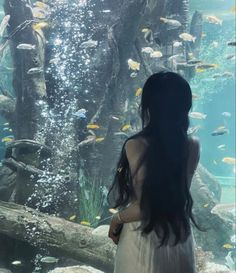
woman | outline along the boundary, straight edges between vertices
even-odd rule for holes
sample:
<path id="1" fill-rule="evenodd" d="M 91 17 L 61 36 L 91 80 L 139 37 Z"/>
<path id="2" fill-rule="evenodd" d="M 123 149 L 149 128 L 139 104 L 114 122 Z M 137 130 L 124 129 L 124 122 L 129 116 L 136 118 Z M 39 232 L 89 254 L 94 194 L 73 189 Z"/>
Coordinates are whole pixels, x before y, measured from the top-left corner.
<path id="1" fill-rule="evenodd" d="M 108 195 L 114 190 L 119 195 L 115 199 L 115 208 L 119 207 L 124 208 L 113 216 L 110 226 L 109 236 L 117 245 L 114 273 L 195 273 L 194 244 L 190 221 L 200 229 L 194 219 L 192 212 L 193 201 L 189 190 L 192 178 L 199 160 L 199 143 L 197 138 L 188 137 L 187 132 L 189 124 L 188 114 L 192 105 L 192 96 L 190 87 L 186 80 L 176 73 L 163 71 L 149 77 L 144 86 L 141 99 L 141 106 L 142 130 L 125 141 L 117 167 L 117 171 Z M 116 234 L 118 227 L 123 227 L 120 235 Z"/>

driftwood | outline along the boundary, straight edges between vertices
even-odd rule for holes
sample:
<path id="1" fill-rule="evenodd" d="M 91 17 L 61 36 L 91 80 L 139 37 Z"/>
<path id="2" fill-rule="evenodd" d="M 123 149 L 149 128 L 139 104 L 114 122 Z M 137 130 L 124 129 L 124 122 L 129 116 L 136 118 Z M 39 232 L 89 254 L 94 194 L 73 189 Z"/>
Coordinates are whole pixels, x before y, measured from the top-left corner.
<path id="1" fill-rule="evenodd" d="M 0 233 L 4 234 L 15 239 L 28 242 L 31 246 L 45 247 L 54 255 L 63 256 L 73 258 L 107 272 L 112 272 L 114 257 L 116 246 L 108 237 L 96 235 L 92 234 L 93 229 L 89 227 L 73 223 L 63 219 L 45 214 L 39 212 L 33 209 L 13 203 L 9 203 L 0 201 Z"/>

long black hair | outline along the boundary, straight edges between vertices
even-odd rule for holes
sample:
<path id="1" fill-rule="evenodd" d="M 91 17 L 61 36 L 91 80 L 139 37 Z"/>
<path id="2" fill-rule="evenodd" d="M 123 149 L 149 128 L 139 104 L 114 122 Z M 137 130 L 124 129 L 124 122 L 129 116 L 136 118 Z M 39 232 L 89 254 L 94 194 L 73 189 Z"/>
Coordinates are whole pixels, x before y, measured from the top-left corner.
<path id="1" fill-rule="evenodd" d="M 140 107 L 139 109 L 142 121 L 142 130 L 136 134 L 128 138 L 123 145 L 114 180 L 109 190 L 108 197 L 114 189 L 118 194 L 113 208 L 121 207 L 127 205 L 130 197 L 133 192 L 132 180 L 129 165 L 125 150 L 125 145 L 128 140 L 137 138 L 141 136 L 146 138 L 148 144 L 144 154 L 139 163 L 135 173 L 143 162 L 145 162 L 146 171 L 144 180 L 142 186 L 142 193 L 140 203 L 140 208 L 142 216 L 141 224 L 142 234 L 148 234 L 154 229 L 157 235 L 161 240 L 160 246 L 167 244 L 170 237 L 170 230 L 171 228 L 175 236 L 175 245 L 179 242 L 187 239 L 191 232 L 190 223 L 190 218 L 198 229 L 201 229 L 196 222 L 192 213 L 193 200 L 189 191 L 187 173 L 187 161 L 189 153 L 189 141 L 187 133 L 189 125 L 189 119 L 188 114 L 192 106 L 192 96 L 191 89 L 187 81 L 183 77 L 176 73 L 167 71 L 161 71 L 150 76 L 147 80 L 143 88 Z"/>

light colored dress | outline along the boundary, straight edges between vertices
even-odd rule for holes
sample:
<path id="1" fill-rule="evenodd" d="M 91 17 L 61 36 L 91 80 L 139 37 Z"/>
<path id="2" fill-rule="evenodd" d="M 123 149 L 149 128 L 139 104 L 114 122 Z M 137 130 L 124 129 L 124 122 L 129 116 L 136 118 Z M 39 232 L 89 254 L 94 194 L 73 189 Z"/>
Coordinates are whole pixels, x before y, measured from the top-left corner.
<path id="1" fill-rule="evenodd" d="M 141 230 L 132 230 L 140 225 L 141 221 L 134 222 L 124 223 L 117 247 L 114 266 L 114 273 L 196 273 L 195 256 L 194 248 L 196 244 L 192 233 L 184 243 L 179 243 L 174 247 L 170 245 L 164 246 L 158 249 L 156 246 L 160 243 L 154 230 L 148 234 L 143 236 L 141 234 Z M 190 186 L 192 177 L 198 161 L 199 156 L 195 156 L 195 159 L 190 157 L 188 170 L 189 172 L 189 188 Z M 172 235 L 171 238 L 175 238 Z"/>

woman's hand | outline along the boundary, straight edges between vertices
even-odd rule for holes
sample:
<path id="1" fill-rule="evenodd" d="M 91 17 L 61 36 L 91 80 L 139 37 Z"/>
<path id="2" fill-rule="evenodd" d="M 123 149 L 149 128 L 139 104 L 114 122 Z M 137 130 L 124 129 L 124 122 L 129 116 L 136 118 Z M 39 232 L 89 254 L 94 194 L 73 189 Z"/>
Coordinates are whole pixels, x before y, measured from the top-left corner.
<path id="1" fill-rule="evenodd" d="M 116 245 L 118 244 L 120 235 L 116 236 L 113 234 L 120 224 L 116 215 L 115 214 L 112 218 L 110 225 L 108 236 L 110 238 L 111 238 Z"/>

